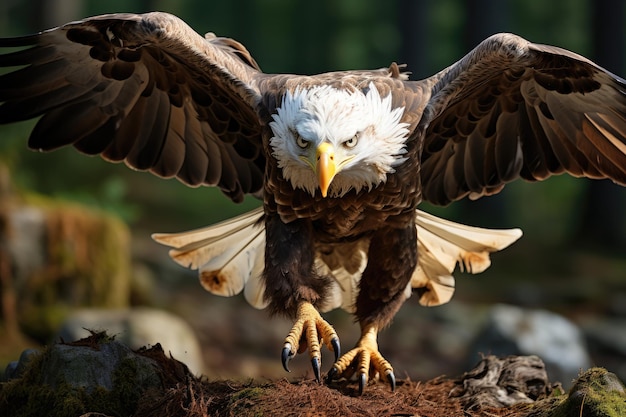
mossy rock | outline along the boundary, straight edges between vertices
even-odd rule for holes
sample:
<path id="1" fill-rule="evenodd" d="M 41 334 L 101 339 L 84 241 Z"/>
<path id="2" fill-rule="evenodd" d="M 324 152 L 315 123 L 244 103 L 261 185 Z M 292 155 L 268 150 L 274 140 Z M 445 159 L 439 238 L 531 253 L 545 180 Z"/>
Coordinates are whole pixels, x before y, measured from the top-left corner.
<path id="1" fill-rule="evenodd" d="M 626 392 L 622 383 L 616 375 L 603 368 L 591 368 L 580 375 L 574 383 L 568 394 L 545 400 L 532 406 L 527 415 L 529 417 L 619 417 L 626 416 Z"/>
<path id="2" fill-rule="evenodd" d="M 69 202 L 32 194 L 25 194 L 13 199 L 0 213 L 0 250 L 11 266 L 12 275 L 9 279 L 15 291 L 17 320 L 21 331 L 31 338 L 43 343 L 51 339 L 68 313 L 77 307 L 123 308 L 129 306 L 131 277 L 130 234 L 128 227 L 118 218 L 102 211 Z"/>
<path id="3" fill-rule="evenodd" d="M 23 363 L 15 367 L 14 379 L 0 384 L 0 416 L 78 416 L 191 417 L 224 416 L 341 415 L 350 416 L 417 415 L 435 417 L 450 417 L 474 415 L 517 417 L 613 417 L 626 415 L 626 397 L 623 384 L 612 373 L 600 368 L 593 368 L 581 374 L 568 394 L 559 389 L 527 377 L 537 370 L 541 374 L 542 368 L 535 365 L 535 358 L 505 358 L 505 363 L 525 365 L 513 367 L 518 371 L 505 383 L 518 382 L 530 389 L 527 402 L 501 407 L 483 402 L 479 410 L 468 410 L 466 402 L 450 394 L 459 389 L 459 382 L 442 378 L 424 382 L 398 380 L 395 394 L 390 392 L 386 384 L 372 381 L 363 395 L 358 395 L 353 383 L 346 381 L 327 386 L 310 379 L 289 382 L 283 379 L 261 383 L 250 381 L 244 384 L 233 381 L 211 381 L 193 376 L 185 365 L 165 355 L 160 346 L 134 351 L 103 333 L 94 333 L 89 337 L 77 342 L 54 345 L 35 355 L 24 355 Z M 473 377 L 485 376 L 484 367 L 467 374 Z M 537 392 L 537 385 L 548 389 Z M 489 387 L 488 392 L 500 392 Z"/>
<path id="4" fill-rule="evenodd" d="M 67 344 L 61 343 L 50 346 L 38 355 L 32 355 L 21 376 L 0 385 L 0 415 L 20 417 L 31 416 L 78 416 L 88 412 L 97 412 L 115 416 L 129 416 L 135 413 L 140 398 L 146 392 L 152 390 L 160 391 L 164 388 L 163 375 L 163 368 L 157 359 L 153 359 L 154 353 L 136 352 L 103 333 L 94 333 L 89 338 L 76 342 Z M 161 349 L 159 355 L 165 358 Z"/>

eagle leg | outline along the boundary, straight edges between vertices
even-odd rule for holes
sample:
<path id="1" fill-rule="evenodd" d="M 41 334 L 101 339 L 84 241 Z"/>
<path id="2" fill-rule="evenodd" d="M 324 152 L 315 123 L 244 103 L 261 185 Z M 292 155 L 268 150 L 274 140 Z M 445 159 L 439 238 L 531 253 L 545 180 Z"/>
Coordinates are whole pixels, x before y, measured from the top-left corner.
<path id="1" fill-rule="evenodd" d="M 396 223 L 406 224 L 404 228 L 387 227 L 378 229 L 371 237 L 368 253 L 368 263 L 361 277 L 355 306 L 356 310 L 355 314 L 361 326 L 361 336 L 354 349 L 345 354 L 335 363 L 328 376 L 329 381 L 337 377 L 349 378 L 357 371 L 359 386 L 359 393 L 362 393 L 369 379 L 378 376 L 384 376 L 395 391 L 395 378 L 392 366 L 379 352 L 377 340 L 378 332 L 388 324 L 407 298 L 407 290 L 417 263 L 417 237 L 413 220 L 414 216 L 407 218 L 408 214 L 406 216 L 396 219 Z"/>
<path id="2" fill-rule="evenodd" d="M 363 328 L 361 337 L 354 348 L 342 356 L 333 366 L 329 372 L 327 377 L 329 382 L 340 376 L 350 378 L 356 370 L 358 374 L 359 386 L 359 395 L 361 395 L 370 377 L 374 377 L 384 374 L 393 392 L 396 384 L 393 369 L 389 362 L 382 356 L 378 349 L 377 338 L 378 330 L 377 326 L 373 325 L 367 325 Z"/>
<path id="3" fill-rule="evenodd" d="M 285 340 L 281 357 L 283 366 L 286 371 L 290 372 L 288 365 L 289 360 L 297 353 L 303 352 L 308 347 L 312 365 L 316 380 L 320 383 L 321 351 L 320 342 L 324 342 L 329 350 L 333 350 L 336 362 L 340 354 L 340 346 L 339 339 L 333 327 L 326 321 L 321 316 L 315 307 L 310 302 L 300 302 L 298 305 L 295 323 Z"/>

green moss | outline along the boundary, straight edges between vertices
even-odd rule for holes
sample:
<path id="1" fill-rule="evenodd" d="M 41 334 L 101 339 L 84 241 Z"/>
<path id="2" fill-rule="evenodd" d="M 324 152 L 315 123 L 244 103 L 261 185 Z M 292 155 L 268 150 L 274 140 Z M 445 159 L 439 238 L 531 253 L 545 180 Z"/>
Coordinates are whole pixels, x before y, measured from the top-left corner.
<path id="1" fill-rule="evenodd" d="M 0 415 L 20 417 L 33 416 L 48 416 L 53 417 L 78 416 L 88 412 L 97 412 L 114 416 L 130 416 L 135 413 L 141 395 L 148 389 L 161 385 L 155 372 L 147 372 L 145 364 L 139 365 L 137 357 L 130 356 L 121 360 L 113 373 L 113 387 L 110 391 L 102 387 L 79 387 L 70 385 L 62 376 L 52 377 L 52 382 L 44 383 L 51 380 L 51 376 L 42 374 L 46 361 L 50 360 L 52 347 L 48 347 L 43 352 L 32 359 L 22 377 L 0 384 Z M 114 339 L 103 333 L 96 333 L 83 345 L 77 345 L 75 349 L 96 349 L 107 343 L 112 343 Z"/>
<path id="2" fill-rule="evenodd" d="M 240 401 L 244 401 L 250 399 L 255 399 L 264 394 L 264 389 L 261 387 L 252 387 L 250 388 L 243 389 L 232 395 L 230 399 L 231 404 L 233 404 Z"/>
<path id="3" fill-rule="evenodd" d="M 139 396 L 120 395 L 120 393 L 125 394 L 117 390 L 109 391 L 103 388 L 98 388 L 89 392 L 82 388 L 75 388 L 63 383 L 54 388 L 48 385 L 29 385 L 20 380 L 16 380 L 0 385 L 0 410 L 2 415 L 8 415 L 16 417 L 43 416 L 57 417 L 78 416 L 89 411 L 118 416 L 131 416 L 136 410 Z"/>
<path id="4" fill-rule="evenodd" d="M 229 409 L 233 415 L 245 417 L 261 417 L 265 414 L 262 411 L 255 407 L 258 398 L 264 395 L 265 391 L 265 387 L 251 387 L 240 390 L 231 396 L 229 400 Z"/>
<path id="5" fill-rule="evenodd" d="M 67 287 L 59 282 L 67 279 L 73 281 L 69 292 L 75 300 L 85 305 L 105 307 L 123 307 L 128 306 L 130 274 L 131 270 L 129 253 L 130 235 L 128 228 L 120 219 L 108 213 L 74 203 L 30 193 L 21 196 L 24 206 L 41 209 L 45 215 L 47 240 L 46 247 L 49 268 L 36 276 L 35 281 L 50 284 Z"/>
<path id="6" fill-rule="evenodd" d="M 141 370 L 145 369 L 138 366 L 136 359 L 130 357 L 121 361 L 114 373 L 113 377 L 114 387 L 111 393 L 112 398 L 117 399 L 120 403 L 137 405 L 139 399 L 146 389 L 155 385 L 151 379 L 151 375 L 147 375 Z"/>
<path id="7" fill-rule="evenodd" d="M 21 327 L 25 334 L 41 342 L 50 340 L 69 311 L 77 307 L 123 308 L 129 306 L 131 277 L 130 234 L 128 228 L 122 221 L 108 213 L 76 204 L 32 194 L 21 196 L 19 204 L 25 208 L 34 208 L 42 212 L 44 240 L 39 244 L 46 264 L 25 277 L 19 277 L 25 284 L 18 295 L 20 300 L 18 315 Z"/>
<path id="8" fill-rule="evenodd" d="M 73 389 L 66 384 L 60 384 L 55 389 L 49 385 L 40 383 L 41 379 L 40 368 L 47 355 L 47 349 L 40 354 L 34 357 L 30 363 L 22 378 L 16 379 L 0 384 L 0 414 L 18 417 L 26 416 L 47 415 L 52 417 L 74 415 L 80 415 L 85 412 L 83 394 L 78 390 Z"/>
<path id="9" fill-rule="evenodd" d="M 529 408 L 533 409 L 526 415 L 530 417 L 619 417 L 626 416 L 626 394 L 623 385 L 615 375 L 602 368 L 592 368 L 579 376 L 567 396 L 564 395 L 539 402 Z"/>
<path id="10" fill-rule="evenodd" d="M 595 416 L 618 417 L 626 415 L 626 395 L 622 384 L 615 375 L 602 368 L 592 368 L 580 376 L 570 391 L 569 397 L 559 408 L 563 416 Z"/>
<path id="11" fill-rule="evenodd" d="M 36 340 L 42 341 L 49 340 L 51 336 L 57 332 L 63 322 L 72 311 L 70 307 L 64 304 L 44 304 L 40 305 L 30 305 L 24 308 L 20 315 L 19 320 L 20 327 L 23 333 Z"/>

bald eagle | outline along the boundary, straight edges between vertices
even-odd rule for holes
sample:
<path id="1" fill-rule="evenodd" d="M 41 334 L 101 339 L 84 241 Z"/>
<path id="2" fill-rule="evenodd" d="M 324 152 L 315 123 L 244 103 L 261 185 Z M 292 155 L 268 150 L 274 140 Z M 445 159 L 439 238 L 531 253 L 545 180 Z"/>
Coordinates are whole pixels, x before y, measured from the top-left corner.
<path id="1" fill-rule="evenodd" d="M 249 193 L 262 200 L 262 208 L 208 228 L 183 233 L 153 235 L 156 240 L 172 247 L 171 256 L 185 266 L 198 269 L 203 287 L 222 296 L 243 292 L 254 306 L 291 317 L 295 323 L 282 346 L 283 367 L 296 353 L 308 350 L 316 379 L 320 381 L 321 344 L 335 352 L 335 362 L 328 374 L 329 379 L 356 376 L 361 393 L 370 378 L 381 376 L 395 387 L 394 369 L 378 350 L 378 332 L 386 326 L 412 292 L 425 305 L 447 303 L 455 287 L 452 272 L 456 264 L 474 273 L 489 267 L 489 253 L 504 248 L 521 236 L 520 230 L 483 230 L 449 222 L 416 210 L 421 201 L 442 205 L 467 197 L 474 199 L 499 192 L 507 183 L 519 178 L 534 182 L 565 172 L 577 177 L 606 178 L 626 185 L 626 82 L 583 57 L 556 47 L 534 44 L 509 33 L 489 37 L 458 62 L 427 79 L 412 82 L 399 64 L 376 70 L 334 72 L 310 76 L 263 73 L 248 51 L 237 41 L 209 34 L 202 38 L 177 17 L 164 13 L 102 15 L 71 23 L 33 35 L 0 40 L 0 47 L 12 48 L 0 56 L 0 67 L 18 67 L 0 77 L 0 124 L 40 117 L 29 138 L 30 148 L 45 151 L 72 144 L 77 150 L 166 178 L 174 177 L 190 186 L 217 186 L 236 203 Z M 338 335 L 319 313 L 340 307 L 354 314 L 361 327 L 361 336 L 354 349 L 341 356 Z"/>

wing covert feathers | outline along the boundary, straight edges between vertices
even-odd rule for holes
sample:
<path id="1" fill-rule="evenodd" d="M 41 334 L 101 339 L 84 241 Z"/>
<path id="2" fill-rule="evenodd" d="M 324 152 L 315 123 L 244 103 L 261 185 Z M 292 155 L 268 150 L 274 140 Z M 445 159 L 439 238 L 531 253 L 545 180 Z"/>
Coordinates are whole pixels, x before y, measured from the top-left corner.
<path id="1" fill-rule="evenodd" d="M 233 296 L 243 291 L 245 299 L 254 307 L 261 309 L 268 305 L 263 296 L 265 288 L 262 278 L 264 265 L 265 231 L 261 220 L 264 212 L 259 208 L 242 215 L 208 227 L 186 232 L 170 234 L 153 234 L 153 240 L 172 248 L 169 253 L 173 260 L 185 267 L 198 270 L 200 282 L 205 289 L 216 295 Z M 411 287 L 420 290 L 420 304 L 428 306 L 440 305 L 449 301 L 453 294 L 455 281 L 452 273 L 458 264 L 460 270 L 474 274 L 482 272 L 490 266 L 490 253 L 504 249 L 522 236 L 521 229 L 496 230 L 472 227 L 442 219 L 416 209 L 416 231 L 418 238 L 418 265 L 412 277 Z M 316 266 L 320 272 L 333 277 L 334 281 L 330 296 L 320 308 L 321 312 L 338 308 L 353 312 L 360 277 L 367 263 L 366 250 L 367 240 L 338 250 L 350 250 L 350 267 L 336 263 L 336 258 L 331 259 L 318 256 Z"/>

